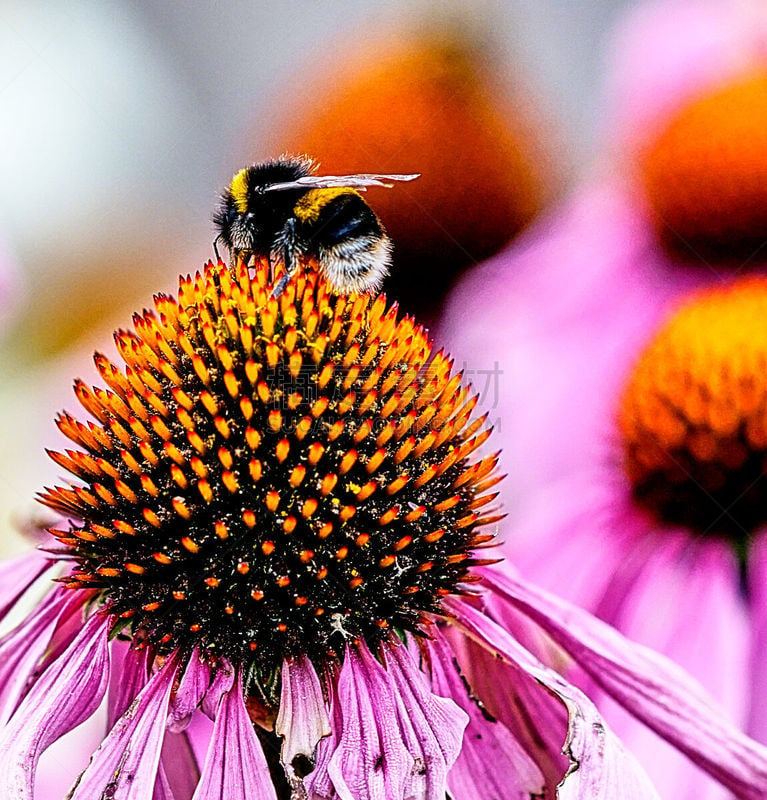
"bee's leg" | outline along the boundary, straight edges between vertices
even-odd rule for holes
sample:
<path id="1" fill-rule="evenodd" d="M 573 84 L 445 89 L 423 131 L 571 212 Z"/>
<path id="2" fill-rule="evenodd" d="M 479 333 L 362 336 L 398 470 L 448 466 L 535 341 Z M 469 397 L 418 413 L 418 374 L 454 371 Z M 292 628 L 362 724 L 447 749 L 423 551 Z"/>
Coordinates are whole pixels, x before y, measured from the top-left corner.
<path id="1" fill-rule="evenodd" d="M 219 233 L 219 235 L 215 237 L 212 243 L 217 262 L 220 263 L 221 259 L 217 245 L 217 243 L 221 237 Z"/>
<path id="2" fill-rule="evenodd" d="M 271 296 L 275 298 L 279 297 L 284 290 L 296 266 L 295 255 L 295 219 L 290 218 L 286 223 L 282 233 L 282 258 L 285 271 L 279 281 L 273 289 Z"/>

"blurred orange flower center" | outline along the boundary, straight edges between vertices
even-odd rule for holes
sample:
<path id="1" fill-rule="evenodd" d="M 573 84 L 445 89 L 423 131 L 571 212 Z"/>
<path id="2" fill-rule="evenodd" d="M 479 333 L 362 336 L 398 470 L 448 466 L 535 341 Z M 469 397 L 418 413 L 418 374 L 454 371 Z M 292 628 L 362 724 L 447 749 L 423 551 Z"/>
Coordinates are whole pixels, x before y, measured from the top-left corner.
<path id="1" fill-rule="evenodd" d="M 733 262 L 738 266 L 745 260 L 757 255 L 767 239 L 767 71 L 762 68 L 696 99 L 680 111 L 645 152 L 642 163 L 642 176 L 651 210 L 660 235 L 669 248 L 694 260 L 713 258 Z"/>
<path id="2" fill-rule="evenodd" d="M 741 539 L 766 520 L 767 481 L 763 480 L 767 462 L 767 278 L 755 277 L 697 293 L 662 327 L 634 365 L 620 402 L 619 423 L 623 438 L 625 468 L 632 483 L 635 498 L 657 517 L 674 524 L 683 524 L 703 532 L 725 533 Z"/>

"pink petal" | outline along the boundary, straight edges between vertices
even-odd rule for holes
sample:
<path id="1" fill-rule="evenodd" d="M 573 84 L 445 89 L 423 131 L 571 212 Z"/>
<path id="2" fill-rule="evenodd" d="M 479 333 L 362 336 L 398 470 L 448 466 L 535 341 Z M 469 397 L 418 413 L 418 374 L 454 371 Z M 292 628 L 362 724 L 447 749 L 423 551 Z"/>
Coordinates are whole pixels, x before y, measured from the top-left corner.
<path id="1" fill-rule="evenodd" d="M 186 731 L 179 733 L 166 732 L 161 753 L 160 767 L 153 800 L 191 800 L 200 777 L 200 769 Z"/>
<path id="2" fill-rule="evenodd" d="M 203 764 L 205 760 L 212 735 L 213 727 L 213 723 L 207 715 L 203 713 L 194 713 L 188 725 L 184 730 L 196 760 L 197 764 Z"/>
<path id="3" fill-rule="evenodd" d="M 533 796 L 544 795 L 544 778 L 537 766 L 519 742 L 503 724 L 489 715 L 468 693 L 455 664 L 455 657 L 443 637 L 437 634 L 428 644 L 434 690 L 454 700 L 469 716 L 469 723 L 464 736 L 463 747 L 455 764 L 448 774 L 448 787 L 452 796 L 458 798 L 489 796 L 497 800 L 528 800 Z"/>
<path id="4" fill-rule="evenodd" d="M 560 699 L 567 709 L 569 721 L 568 736 L 563 748 L 571 760 L 571 768 L 563 778 L 556 796 L 561 800 L 587 800 L 620 798 L 624 800 L 647 800 L 658 796 L 649 780 L 637 762 L 608 728 L 591 702 L 583 693 L 569 684 L 556 673 L 539 663 L 504 630 L 479 611 L 459 600 L 449 599 L 444 604 L 455 616 L 457 622 L 467 633 L 492 651 L 498 659 L 519 666 L 535 678 L 541 685 L 541 691 L 551 692 Z"/>
<path id="5" fill-rule="evenodd" d="M 404 797 L 412 797 L 424 800 L 444 800 L 447 776 L 460 753 L 468 718 L 464 710 L 451 699 L 433 694 L 423 674 L 403 644 L 384 648 L 385 665 L 390 677 L 396 701 L 399 726 L 405 745 L 415 760 L 416 768 L 407 784 Z M 466 796 L 458 792 L 457 797 Z"/>
<path id="6" fill-rule="evenodd" d="M 415 767 L 415 761 L 403 743 L 398 724 L 396 703 L 386 672 L 370 653 L 363 642 L 358 647 L 347 646 L 337 688 L 338 706 L 342 720 L 342 725 L 338 745 L 328 764 L 328 774 L 339 797 L 343 800 L 376 800 L 405 798 L 405 788 Z"/>
<path id="7" fill-rule="evenodd" d="M 108 697 L 108 708 L 107 727 L 110 731 L 122 715 L 126 712 L 148 681 L 150 668 L 148 649 L 136 650 L 127 642 L 115 641 L 112 645 L 112 656 Z"/>
<path id="8" fill-rule="evenodd" d="M 51 566 L 52 562 L 50 558 L 37 549 L 18 557 L 0 562 L 0 620 L 4 617 L 22 595 L 43 572 Z"/>
<path id="9" fill-rule="evenodd" d="M 107 687 L 109 668 L 107 629 L 110 620 L 106 615 L 94 614 L 85 624 L 79 634 L 64 653 L 48 667 L 26 696 L 19 707 L 0 733 L 0 796 L 20 800 L 33 800 L 35 773 L 39 757 L 52 743 L 92 715 L 99 705 Z"/>
<path id="10" fill-rule="evenodd" d="M 539 682 L 521 666 L 497 660 L 493 652 L 452 626 L 445 626 L 441 635 L 447 640 L 454 655 L 457 668 L 465 679 L 473 697 L 480 701 L 489 714 L 506 728 L 535 763 L 550 791 L 559 781 L 570 765 L 562 750 L 562 744 L 566 739 L 569 721 L 566 707 L 558 697 L 542 691 Z"/>
<path id="11" fill-rule="evenodd" d="M 752 626 L 751 641 L 752 645 L 751 668 L 751 704 L 747 731 L 761 743 L 767 743 L 767 656 L 767 581 L 767 536 L 762 529 L 753 543 L 749 557 L 748 587 L 750 592 L 752 615 Z"/>
<path id="12" fill-rule="evenodd" d="M 221 662 L 213 673 L 210 685 L 203 697 L 201 705 L 202 710 L 212 721 L 217 717 L 219 701 L 223 692 L 228 692 L 231 688 L 235 680 L 235 675 L 234 670 L 228 662 Z"/>
<path id="13" fill-rule="evenodd" d="M 112 645 L 112 666 L 108 698 L 108 729 L 112 728 L 121 716 L 126 712 L 149 680 L 149 649 L 136 650 L 129 643 L 117 640 Z M 191 800 L 199 776 L 199 768 L 186 735 L 182 733 L 170 733 L 166 731 L 162 747 L 160 761 L 152 800 Z M 182 691 L 183 679 L 177 692 Z M 169 714 L 169 728 L 173 716 Z"/>
<path id="14" fill-rule="evenodd" d="M 158 768 L 158 772 L 156 776 L 151 800 L 176 800 L 176 798 L 161 763 Z"/>
<path id="15" fill-rule="evenodd" d="M 308 796 L 312 800 L 328 798 L 338 798 L 328 771 L 330 761 L 338 748 L 343 727 L 343 719 L 337 698 L 331 697 L 330 717 L 331 721 L 331 734 L 319 742 L 315 754 L 315 769 L 303 780 Z M 337 676 L 333 675 L 329 683 L 333 685 L 337 685 Z"/>
<path id="16" fill-rule="evenodd" d="M 452 293 L 434 338 L 448 349 L 481 394 L 481 403 L 498 430 L 493 448 L 501 447 L 501 470 L 514 476 L 513 490 L 524 500 L 547 483 L 601 462 L 606 452 L 605 420 L 613 420 L 615 392 L 621 387 L 627 362 L 667 310 L 669 302 L 688 288 L 710 279 L 702 270 L 671 269 L 654 251 L 654 231 L 629 189 L 615 178 L 585 186 L 554 218 L 542 219 L 521 244 L 471 271 Z M 513 531 L 513 517 L 504 529 Z M 506 500 L 513 515 L 516 505 Z"/>
<path id="17" fill-rule="evenodd" d="M 744 678 L 748 671 L 749 634 L 739 577 L 739 564 L 731 544 L 712 537 L 691 537 L 688 531 L 649 532 L 637 554 L 642 566 L 624 577 L 624 585 L 608 588 L 611 610 L 609 615 L 599 608 L 598 616 L 614 625 L 626 636 L 663 654 L 692 675 L 721 703 L 728 719 L 743 727 L 750 688 Z M 643 764 L 661 794 L 681 800 L 701 800 L 728 796 L 727 791 L 701 770 L 691 770 L 688 759 L 625 711 L 602 707 L 603 712 L 625 744 Z"/>
<path id="18" fill-rule="evenodd" d="M 195 647 L 189 659 L 179 686 L 171 703 L 168 730 L 175 732 L 179 732 L 185 729 L 191 721 L 192 714 L 200 705 L 211 684 L 211 670 L 207 663 L 199 657 L 199 651 Z M 220 694 L 220 690 L 215 696 L 217 701 Z"/>
<path id="19" fill-rule="evenodd" d="M 232 687 L 223 693 L 215 720 L 213 734 L 199 784 L 192 800 L 277 800 L 265 758 L 244 704 L 242 678 L 239 674 Z"/>
<path id="20" fill-rule="evenodd" d="M 282 682 L 279 712 L 275 725 L 275 733 L 283 738 L 281 753 L 281 761 L 290 776 L 293 772 L 294 759 L 300 755 L 313 764 L 316 746 L 321 739 L 329 735 L 331 731 L 330 719 L 319 680 L 310 660 L 303 654 L 296 660 L 284 660 L 281 678 Z"/>
<path id="21" fill-rule="evenodd" d="M 639 645 L 635 645 L 605 623 L 574 606 L 517 578 L 488 570 L 484 572 L 486 585 L 526 613 L 536 622 L 585 669 L 596 683 L 647 725 L 668 740 L 719 781 L 742 798 L 763 798 L 767 792 L 767 750 L 749 739 L 725 718 L 698 684 L 682 670 L 662 656 Z"/>
<path id="22" fill-rule="evenodd" d="M 639 138 L 643 141 L 656 134 L 659 126 L 679 107 L 694 96 L 720 84 L 748 67 L 764 61 L 767 21 L 758 3 L 716 2 L 709 0 L 663 0 L 659 2 L 641 4 L 624 22 L 616 36 L 613 62 L 607 72 L 611 79 L 610 91 L 612 110 L 610 122 L 613 135 L 623 141 Z"/>
<path id="23" fill-rule="evenodd" d="M 112 729 L 92 757 L 89 765 L 72 788 L 67 800 L 91 800 L 103 797 L 113 800 L 137 800 L 150 797 L 154 789 L 164 735 L 170 695 L 178 668 L 178 658 L 173 654 L 158 672 L 154 674 Z"/>
<path id="24" fill-rule="evenodd" d="M 40 605 L 18 626 L 0 640 L 0 725 L 5 724 L 12 715 L 33 679 L 50 645 L 51 639 L 61 618 L 74 608 L 82 604 L 82 599 L 63 589 L 55 588 L 42 600 Z"/>

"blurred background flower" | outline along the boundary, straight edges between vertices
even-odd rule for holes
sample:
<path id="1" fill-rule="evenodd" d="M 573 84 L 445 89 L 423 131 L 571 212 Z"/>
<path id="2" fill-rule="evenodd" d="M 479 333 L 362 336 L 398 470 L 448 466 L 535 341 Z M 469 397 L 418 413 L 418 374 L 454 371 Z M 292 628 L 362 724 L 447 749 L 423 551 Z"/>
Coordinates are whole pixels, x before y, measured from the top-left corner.
<path id="1" fill-rule="evenodd" d="M 761 283 L 744 276 L 765 271 L 767 234 L 764 131 L 767 120 L 767 18 L 761 4 L 730 2 L 665 2 L 640 5 L 618 30 L 608 70 L 610 85 L 602 125 L 603 156 L 568 202 L 535 225 L 519 244 L 466 278 L 457 288 L 440 325 L 441 339 L 470 365 L 494 366 L 494 414 L 502 431 L 504 466 L 517 500 L 506 528 L 507 551 L 525 574 L 598 613 L 632 637 L 669 654 L 699 678 L 738 721 L 763 738 L 764 552 L 761 531 L 767 521 L 762 442 L 753 432 L 765 413 L 759 386 L 763 369 Z M 607 714 L 639 754 L 665 797 L 727 797 L 635 724 Z M 481 319 L 467 312 L 464 297 L 474 295 L 484 310 Z"/>

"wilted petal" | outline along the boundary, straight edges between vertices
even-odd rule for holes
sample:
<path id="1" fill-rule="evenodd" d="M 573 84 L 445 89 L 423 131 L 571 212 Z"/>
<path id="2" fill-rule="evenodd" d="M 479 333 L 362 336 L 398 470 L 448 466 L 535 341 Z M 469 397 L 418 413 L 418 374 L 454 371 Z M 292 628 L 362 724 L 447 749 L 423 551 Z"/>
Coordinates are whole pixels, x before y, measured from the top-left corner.
<path id="1" fill-rule="evenodd" d="M 295 759 L 299 754 L 313 764 L 315 750 L 319 741 L 331 733 L 330 717 L 324 701 L 322 687 L 310 660 L 302 654 L 298 659 L 283 661 L 281 695 L 279 711 L 275 725 L 275 732 L 282 737 L 281 760 L 287 770 L 291 770 Z"/>
<path id="2" fill-rule="evenodd" d="M 455 664 L 455 656 L 441 635 L 437 634 L 427 645 L 431 665 L 433 688 L 441 694 L 454 700 L 469 715 L 469 723 L 464 735 L 463 747 L 455 764 L 449 773 L 447 781 L 451 796 L 461 798 L 489 796 L 497 800 L 528 800 L 533 796 L 544 795 L 544 778 L 537 766 L 521 745 L 501 722 L 492 718 L 470 697 Z"/>
<path id="3" fill-rule="evenodd" d="M 154 789 L 164 734 L 170 694 L 178 667 L 178 659 L 174 654 L 151 678 L 125 712 L 119 719 L 91 758 L 90 763 L 70 791 L 67 800 L 91 800 L 104 797 L 113 800 L 137 800 L 150 797 Z"/>
<path id="4" fill-rule="evenodd" d="M 396 702 L 386 672 L 370 653 L 364 643 L 355 646 L 347 646 L 343 665 L 339 676 L 337 692 L 338 708 L 342 719 L 340 739 L 328 765 L 328 774 L 339 797 L 343 800 L 372 800 L 405 798 L 405 788 L 415 767 L 415 760 L 403 743 L 398 724 Z"/>
<path id="5" fill-rule="evenodd" d="M 211 740 L 199 784 L 192 800 L 277 800 L 265 758 L 244 704 L 242 678 L 239 674 L 237 679 L 231 687 L 221 695 Z"/>
<path id="6" fill-rule="evenodd" d="M 571 761 L 571 767 L 560 785 L 557 796 L 561 800 L 612 800 L 617 797 L 623 800 L 647 800 L 658 797 L 653 786 L 637 762 L 608 728 L 589 699 L 555 672 L 540 664 L 503 629 L 479 611 L 458 600 L 447 600 L 446 605 L 469 635 L 493 651 L 498 658 L 518 665 L 540 682 L 543 690 L 555 694 L 567 708 L 569 721 L 568 734 L 564 749 Z"/>
<path id="7" fill-rule="evenodd" d="M 767 750 L 748 738 L 729 722 L 693 678 L 664 657 L 642 646 L 632 643 L 614 629 L 582 610 L 517 578 L 488 570 L 484 573 L 486 582 L 501 596 L 530 616 L 589 673 L 590 677 L 621 704 L 741 798 L 764 798 L 767 794 Z"/>
<path id="8" fill-rule="evenodd" d="M 0 734 L 0 797 L 16 800 L 32 800 L 34 793 L 34 777 L 39 757 L 52 743 L 92 715 L 99 705 L 106 690 L 109 671 L 109 657 L 106 630 L 110 620 L 106 615 L 96 614 L 87 621 L 79 634 L 63 654 L 51 664 L 31 689 Z"/>
<path id="9" fill-rule="evenodd" d="M 385 648 L 384 655 L 387 669 L 393 685 L 400 728 L 406 747 L 415 759 L 416 767 L 406 787 L 405 798 L 413 797 L 422 800 L 444 800 L 447 775 L 460 753 L 468 716 L 452 699 L 432 693 L 425 676 L 403 645 Z M 457 797 L 466 796 L 458 792 Z"/>

